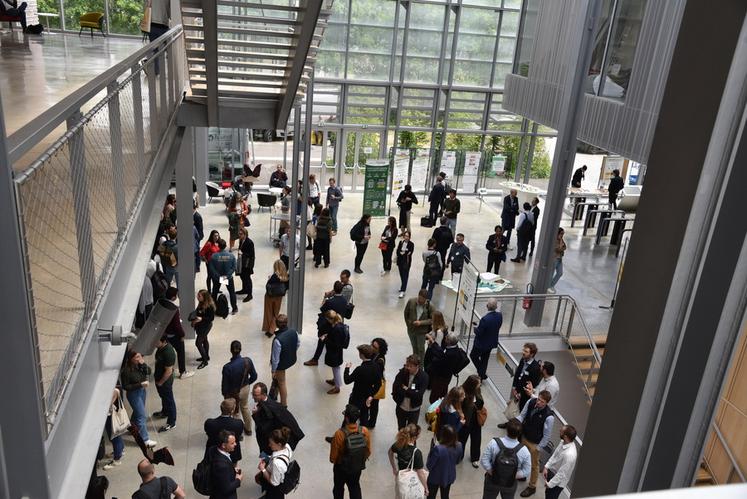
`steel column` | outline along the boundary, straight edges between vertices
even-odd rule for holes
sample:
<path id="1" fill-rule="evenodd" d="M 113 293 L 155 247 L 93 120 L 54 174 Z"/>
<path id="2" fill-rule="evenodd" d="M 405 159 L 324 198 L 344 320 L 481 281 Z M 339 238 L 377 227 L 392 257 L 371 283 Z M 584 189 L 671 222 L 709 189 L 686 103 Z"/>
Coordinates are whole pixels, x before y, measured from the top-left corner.
<path id="1" fill-rule="evenodd" d="M 206 182 L 208 179 L 208 171 L 209 167 L 208 158 L 208 127 L 194 127 L 195 153 L 194 165 L 195 169 L 194 174 L 197 187 L 197 193 L 199 198 L 200 206 L 205 206 L 207 198 Z"/>
<path id="2" fill-rule="evenodd" d="M 521 180 L 521 174 L 524 167 L 525 160 L 526 154 L 526 133 L 528 129 L 528 122 L 529 122 L 526 118 L 522 118 L 521 129 L 521 136 L 520 143 L 519 154 L 516 166 L 514 173 L 514 182 L 519 183 Z"/>
<path id="3" fill-rule="evenodd" d="M 689 2 L 685 4 L 647 164 L 652 165 L 644 189 L 651 194 L 642 196 L 610 327 L 607 344 L 573 489 L 579 497 L 689 486 L 696 470 L 735 339 L 741 328 L 745 310 L 747 255 L 745 248 L 747 221 L 744 217 L 730 218 L 727 214 L 742 209 L 746 172 L 745 106 L 747 102 L 745 43 L 747 4 L 727 0 L 714 3 Z M 680 103 L 697 88 L 698 107 L 683 109 Z M 651 259 L 651 241 L 656 241 L 657 258 Z M 699 127 L 681 127 L 682 122 L 698 122 Z M 684 201 L 675 205 L 666 202 L 674 196 Z M 717 32 L 708 31 L 707 26 L 720 26 Z M 671 183 L 672 174 L 681 181 Z"/>
<path id="4" fill-rule="evenodd" d="M 140 66 L 136 65 L 131 68 L 131 74 L 135 76 L 131 81 L 132 88 L 133 110 L 133 119 L 134 123 L 136 158 L 139 174 L 142 179 L 147 175 L 147 165 L 145 159 L 144 130 L 143 113 L 141 79 Z"/>
<path id="5" fill-rule="evenodd" d="M 111 155 L 112 178 L 114 197 L 114 203 L 118 233 L 120 237 L 125 231 L 127 220 L 127 209 L 123 186 L 124 182 L 124 168 L 122 138 L 120 104 L 119 95 L 117 91 L 118 84 L 115 80 L 107 86 L 107 92 L 113 95 L 107 104 L 109 123 Z"/>
<path id="6" fill-rule="evenodd" d="M 584 82 L 587 76 L 592 50 L 594 24 L 599 17 L 602 3 L 589 0 L 575 28 L 568 28 L 579 33 L 576 46 L 568 54 L 570 69 L 563 93 L 559 95 L 561 109 L 557 142 L 541 229 L 538 235 L 537 252 L 534 262 L 531 282 L 536 293 L 545 294 L 552 276 L 555 261 L 554 246 L 563 211 L 568 186 L 572 173 L 576 147 L 576 138 L 584 95 Z M 545 304 L 537 304 L 531 308 L 525 316 L 524 323 L 531 326 L 540 326 Z"/>
<path id="7" fill-rule="evenodd" d="M 0 460 L 3 464 L 0 495 L 16 498 L 22 497 L 45 499 L 53 497 L 50 493 L 47 480 L 47 467 L 45 455 L 45 444 L 46 432 L 42 399 L 40 363 L 32 310 L 28 272 L 27 252 L 20 218 L 18 193 L 13 178 L 12 165 L 9 161 L 4 116 L 0 101 L 0 161 L 3 171 L 0 183 L 0 224 L 7 239 L 0 247 L 0 258 L 4 262 L 3 281 L 5 289 L 10 290 L 0 302 L 0 310 L 6 331 L 12 332 L 13 341 L 6 341 L 0 352 L 0 375 L 7 381 L 0 384 L 0 396 L 5 410 L 0 411 L 0 428 L 4 429 L 0 443 Z"/>
<path id="8" fill-rule="evenodd" d="M 205 51 L 206 82 L 207 98 L 207 110 L 208 126 L 219 126 L 219 108 L 218 85 L 218 59 L 217 4 L 216 0 L 202 0 L 203 26 L 203 39 Z"/>
<path id="9" fill-rule="evenodd" d="M 299 194 L 304 195 L 298 190 L 300 149 L 301 133 L 301 116 L 300 105 L 293 108 L 293 128 L 294 132 L 292 158 L 291 173 L 291 207 L 290 211 L 288 244 L 290 245 L 289 254 L 289 266 L 288 273 L 290 280 L 288 298 L 286 304 L 287 313 L 289 320 L 289 327 L 294 328 L 300 323 L 296 314 L 300 308 L 296 305 L 298 291 L 300 284 L 294 273 L 295 265 L 295 259 L 300 249 L 295 243 L 295 237 L 298 227 L 298 205 L 297 201 Z M 303 203 L 301 207 L 303 210 Z"/>
<path id="10" fill-rule="evenodd" d="M 187 338 L 195 338 L 195 332 L 186 318 L 195 308 L 195 270 L 193 232 L 194 223 L 192 213 L 193 200 L 192 193 L 192 178 L 195 161 L 195 149 L 194 127 L 185 128 L 184 134 L 175 168 L 176 184 L 176 195 L 179 205 L 177 225 L 177 238 L 178 260 L 177 265 L 180 315 Z"/>

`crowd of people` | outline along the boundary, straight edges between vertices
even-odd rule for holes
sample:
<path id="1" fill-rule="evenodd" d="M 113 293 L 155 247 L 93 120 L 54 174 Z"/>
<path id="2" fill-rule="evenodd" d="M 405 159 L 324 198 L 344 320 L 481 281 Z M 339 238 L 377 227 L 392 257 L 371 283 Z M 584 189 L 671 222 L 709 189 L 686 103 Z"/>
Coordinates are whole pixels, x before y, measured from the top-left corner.
<path id="1" fill-rule="evenodd" d="M 502 320 L 496 299 L 488 300 L 468 354 L 430 299 L 447 268 L 458 275 L 472 256 L 462 233 L 455 232 L 461 202 L 440 174 L 428 198 L 430 223 L 439 222 L 422 253 L 424 273 L 418 294 L 405 302 L 403 316 L 412 350 L 390 384 L 384 375 L 389 344 L 380 336 L 355 346 L 361 363 L 355 367 L 343 358 L 351 343 L 351 324 L 355 308 L 350 271 L 346 269 L 322 296 L 317 321 L 317 349 L 304 366 L 317 367 L 324 353 L 324 364 L 332 370 L 327 395 L 337 395 L 352 384 L 340 426 L 327 440 L 333 472 L 333 497 L 361 498 L 360 477 L 371 454 L 371 432 L 377 426 L 380 400 L 390 397 L 396 403 L 393 416 L 399 430 L 388 453 L 399 496 L 448 497 L 469 440 L 469 462 L 485 472 L 483 498 L 513 497 L 520 481 L 528 481 L 520 496 L 534 495 L 540 471 L 547 481 L 546 497 L 557 497 L 567 484 L 575 461 L 575 429 L 570 425 L 560 428 L 561 445 L 554 449 L 550 445 L 555 406 L 560 391 L 552 363 L 536 360 L 537 346 L 527 342 L 515 376 L 505 425 L 506 435 L 483 444 L 482 431 L 488 417 L 481 390 L 491 353 L 497 347 Z M 268 498 L 283 497 L 297 486 L 300 467 L 293 454 L 304 435 L 298 422 L 288 409 L 289 391 L 285 372 L 296 365 L 300 339 L 280 309 L 289 284 L 290 232 L 285 229 L 265 287 L 262 332 L 272 340 L 270 387 L 260 379 L 253 359 L 243 353 L 239 339 L 230 343 L 230 360 L 222 367 L 220 414 L 205 421 L 205 459 L 195 470 L 196 477 L 203 473 L 210 498 L 234 498 L 245 479 L 238 463 L 248 455 L 245 438 L 255 434 L 259 458 L 254 479 Z M 131 409 L 132 432 L 145 454 L 137 469 L 143 482 L 132 498 L 184 497 L 184 487 L 168 477 L 157 479 L 154 467 L 157 443 L 150 435 L 145 401 L 150 382 L 154 381 L 162 406 L 149 417 L 151 421 L 164 420 L 157 433 L 169 432 L 178 424 L 173 382 L 195 374 L 187 370 L 182 320 L 174 304 L 179 283 L 175 196 L 168 195 L 143 288 L 136 322 L 142 326 L 155 306 L 172 302 L 173 314 L 157 344 L 152 369 L 139 351 L 127 350 L 117 389 L 125 394 Z M 196 333 L 195 346 L 200 355 L 196 369 L 203 369 L 211 362 L 209 336 L 216 319 L 238 311 L 237 295 L 245 295 L 244 303 L 254 299 L 252 278 L 256 262 L 254 242 L 250 239 L 247 198 L 238 191 L 227 204 L 229 242 L 213 229 L 203 245 L 203 220 L 193 203 L 195 262 L 198 273 L 203 262 L 206 268 L 206 288 L 197 292 L 197 307 L 187 318 Z M 381 234 L 382 276 L 397 264 L 401 280 L 399 298 L 405 297 L 415 247 L 410 229 L 410 210 L 418 201 L 409 185 L 398 197 L 400 218 L 389 217 Z M 516 228 L 518 240 L 516 263 L 524 261 L 535 234 L 539 212 L 536 200 L 519 213 L 515 190 L 505 198 L 501 224 L 488 239 L 488 272 L 505 261 L 512 229 Z M 314 264 L 329 266 L 329 242 L 337 232 L 337 212 L 344 195 L 330 178 L 325 207 L 320 206 L 321 189 L 312 175 L 307 181 L 311 236 Z M 363 273 L 361 266 L 371 235 L 371 215 L 363 215 L 349 232 L 356 249 L 353 272 Z M 105 469 L 120 465 L 122 453 L 121 436 L 108 432 L 115 450 Z M 281 206 L 289 206 L 287 178 L 279 167 L 273 174 L 272 185 L 285 188 Z M 555 250 L 558 263 L 553 285 L 562 273 L 562 257 L 566 247 L 560 229 Z M 416 444 L 424 429 L 432 433 L 429 451 L 424 453 Z M 449 388 L 471 361 L 477 372 Z M 540 451 L 551 455 L 544 467 L 540 467 Z M 235 290 L 234 275 L 241 278 L 241 290 Z M 232 248 L 238 240 L 238 260 Z M 296 248 L 302 248 L 296 233 Z M 220 292 L 224 283 L 228 296 Z"/>

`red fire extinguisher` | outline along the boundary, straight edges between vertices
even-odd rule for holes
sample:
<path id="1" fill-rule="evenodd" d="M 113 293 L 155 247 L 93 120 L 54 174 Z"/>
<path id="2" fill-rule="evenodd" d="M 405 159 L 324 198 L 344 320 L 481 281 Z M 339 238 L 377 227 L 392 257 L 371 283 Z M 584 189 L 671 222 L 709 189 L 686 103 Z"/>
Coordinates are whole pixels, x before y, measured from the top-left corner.
<path id="1" fill-rule="evenodd" d="M 528 296 L 532 294 L 533 294 L 533 285 L 529 282 L 526 287 L 526 294 L 524 297 L 522 301 L 522 307 L 524 310 L 528 310 L 531 308 L 532 304 L 532 299 Z"/>

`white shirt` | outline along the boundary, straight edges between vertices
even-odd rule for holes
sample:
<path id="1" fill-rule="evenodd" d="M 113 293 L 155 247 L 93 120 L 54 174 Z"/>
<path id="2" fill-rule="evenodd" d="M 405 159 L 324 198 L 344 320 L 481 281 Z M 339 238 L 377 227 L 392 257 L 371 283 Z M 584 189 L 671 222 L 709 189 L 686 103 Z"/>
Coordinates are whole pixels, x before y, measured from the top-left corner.
<path id="1" fill-rule="evenodd" d="M 574 469 L 577 457 L 577 450 L 573 441 L 556 447 L 552 455 L 544 467 L 555 472 L 555 476 L 547 482 L 547 488 L 556 487 L 566 487 Z"/>
<path id="2" fill-rule="evenodd" d="M 268 467 L 271 485 L 277 486 L 284 481 L 284 476 L 287 471 L 288 467 L 286 460 L 290 463 L 293 453 L 288 443 L 284 448 L 278 451 L 273 452 Z M 282 456 L 286 459 L 280 459 L 279 456 Z"/>
<path id="3" fill-rule="evenodd" d="M 318 183 L 314 182 L 309 184 L 309 197 L 311 198 L 315 198 L 320 196 L 320 188 Z"/>
<path id="4" fill-rule="evenodd" d="M 534 389 L 532 395 L 533 398 L 537 398 L 538 395 L 541 391 L 546 390 L 551 393 L 551 399 L 548 404 L 551 409 L 555 409 L 560 391 L 560 387 L 556 377 L 554 375 L 547 378 L 543 378 L 539 383 Z"/>

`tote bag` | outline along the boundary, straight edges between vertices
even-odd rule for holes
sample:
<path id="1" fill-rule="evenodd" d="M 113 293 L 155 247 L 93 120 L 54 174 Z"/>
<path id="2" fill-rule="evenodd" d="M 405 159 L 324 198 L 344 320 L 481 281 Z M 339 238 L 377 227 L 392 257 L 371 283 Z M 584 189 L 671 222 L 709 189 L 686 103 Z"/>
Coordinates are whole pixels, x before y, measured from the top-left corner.
<path id="1" fill-rule="evenodd" d="M 149 0 L 145 5 L 142 19 L 140 25 L 140 29 L 142 33 L 149 33 L 150 29 L 151 19 L 151 3 Z"/>
<path id="2" fill-rule="evenodd" d="M 413 469 L 414 457 L 417 452 L 421 451 L 416 448 L 413 452 L 408 468 L 399 471 L 396 480 L 396 499 L 423 499 L 425 495 L 424 489 L 417 472 Z"/>
<path id="3" fill-rule="evenodd" d="M 130 419 L 123 402 L 122 397 L 120 393 L 117 403 L 111 405 L 111 424 L 112 428 L 111 437 L 113 438 L 126 433 L 130 425 Z"/>

